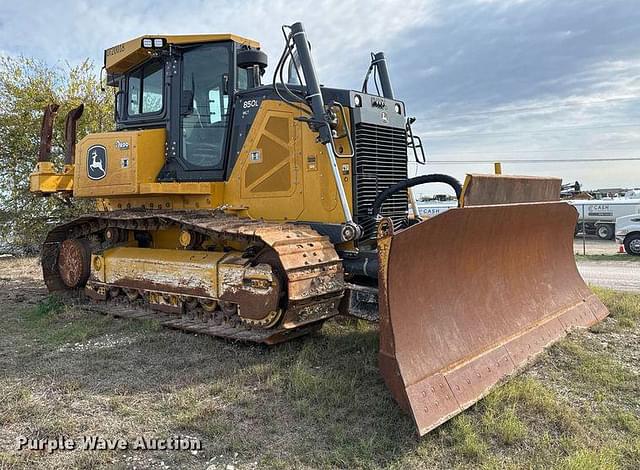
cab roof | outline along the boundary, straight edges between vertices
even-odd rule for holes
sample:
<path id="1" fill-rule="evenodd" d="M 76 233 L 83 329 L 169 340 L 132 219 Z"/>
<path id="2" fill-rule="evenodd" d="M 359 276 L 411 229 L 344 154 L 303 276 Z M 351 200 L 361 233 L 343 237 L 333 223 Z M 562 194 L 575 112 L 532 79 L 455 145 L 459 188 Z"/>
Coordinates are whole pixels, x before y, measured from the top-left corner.
<path id="1" fill-rule="evenodd" d="M 153 48 L 147 48 L 143 47 L 143 39 L 161 39 L 168 45 L 185 45 L 199 43 L 229 41 L 233 41 L 239 44 L 249 46 L 255 48 L 259 48 L 260 44 L 254 40 L 233 34 L 225 33 L 227 34 L 206 34 L 184 35 L 146 35 L 135 38 L 105 50 L 104 55 L 104 64 L 108 73 L 113 74 L 118 74 L 123 73 L 146 60 L 153 51 Z"/>

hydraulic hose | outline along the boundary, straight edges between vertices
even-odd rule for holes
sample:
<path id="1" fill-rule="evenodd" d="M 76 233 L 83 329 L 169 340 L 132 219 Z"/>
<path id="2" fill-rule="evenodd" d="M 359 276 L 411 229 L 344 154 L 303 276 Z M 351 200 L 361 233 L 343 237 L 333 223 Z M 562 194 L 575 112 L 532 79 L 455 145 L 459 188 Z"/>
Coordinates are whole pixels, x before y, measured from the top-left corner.
<path id="1" fill-rule="evenodd" d="M 380 193 L 375 200 L 371 209 L 371 216 L 376 217 L 380 211 L 382 205 L 391 195 L 414 186 L 427 183 L 442 183 L 447 184 L 453 188 L 456 194 L 457 201 L 460 201 L 462 191 L 462 187 L 459 181 L 452 176 L 441 174 L 430 174 L 407 179 L 389 187 Z"/>

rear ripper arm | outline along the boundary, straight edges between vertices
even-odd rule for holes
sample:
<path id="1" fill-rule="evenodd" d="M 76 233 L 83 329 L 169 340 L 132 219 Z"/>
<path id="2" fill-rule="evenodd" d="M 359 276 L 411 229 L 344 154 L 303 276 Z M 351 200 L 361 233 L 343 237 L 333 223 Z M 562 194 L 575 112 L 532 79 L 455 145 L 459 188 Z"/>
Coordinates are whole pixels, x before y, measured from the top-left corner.
<path id="1" fill-rule="evenodd" d="M 59 108 L 58 104 L 50 104 L 44 110 L 40 136 L 40 144 L 37 163 L 34 171 L 30 176 L 30 191 L 43 196 L 47 196 L 54 193 L 61 193 L 66 196 L 72 196 L 75 159 L 76 135 L 76 128 L 77 122 L 83 114 L 84 108 L 83 103 L 69 111 L 65 120 L 65 136 L 64 165 L 61 172 L 57 172 L 51 159 L 51 151 L 54 121 Z"/>

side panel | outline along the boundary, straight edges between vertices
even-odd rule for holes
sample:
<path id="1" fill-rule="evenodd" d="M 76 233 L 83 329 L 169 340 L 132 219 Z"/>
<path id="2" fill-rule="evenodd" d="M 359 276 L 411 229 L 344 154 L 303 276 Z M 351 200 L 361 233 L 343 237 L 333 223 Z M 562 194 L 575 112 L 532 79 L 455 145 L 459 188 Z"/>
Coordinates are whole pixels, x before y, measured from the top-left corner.
<path id="1" fill-rule="evenodd" d="M 285 103 L 273 100 L 264 100 L 261 104 L 234 167 L 226 184 L 224 203 L 239 208 L 245 207 L 249 217 L 273 220 L 290 220 L 335 223 L 344 222 L 344 216 L 338 201 L 338 195 L 325 147 L 316 142 L 317 134 L 309 129 L 308 125 L 296 119 L 303 114 Z M 338 161 L 347 197 L 351 205 L 351 158 L 339 158 Z M 340 139 L 337 144 L 342 145 L 348 150 L 346 139 Z"/>
<path id="2" fill-rule="evenodd" d="M 92 272 L 96 281 L 118 286 L 125 286 L 131 288 L 154 289 L 167 292 L 186 293 L 193 295 L 211 297 L 217 297 L 218 293 L 217 288 L 218 264 L 225 254 L 218 252 L 208 252 L 188 250 L 154 249 L 127 247 L 119 247 L 110 249 L 99 255 L 93 255 Z M 96 257 L 100 257 L 100 261 L 96 261 Z"/>
<path id="3" fill-rule="evenodd" d="M 294 110 L 286 104 L 274 101 L 264 100 L 261 104 L 228 180 L 226 184 L 224 202 L 234 207 L 245 208 L 248 215 L 253 218 L 262 218 L 274 220 L 297 219 L 302 211 L 304 203 L 300 178 L 299 128 L 294 121 Z"/>
<path id="4" fill-rule="evenodd" d="M 307 203 L 301 216 L 301 220 L 313 222 L 342 223 L 346 221 L 339 200 L 339 196 L 332 172 L 329 157 L 325 146 L 316 142 L 317 134 L 311 131 L 306 124 L 300 124 L 302 129 L 303 161 L 303 173 L 305 199 Z M 353 175 L 355 170 L 353 157 L 337 157 L 336 159 L 349 207 L 353 214 Z M 349 147 L 349 138 L 343 137 L 335 140 L 336 148 L 339 154 L 347 154 L 355 152 Z M 352 134 L 348 111 L 346 112 L 347 122 L 343 124 L 340 120 L 337 130 L 338 135 Z"/>
<path id="5" fill-rule="evenodd" d="M 165 129 L 150 129 L 152 130 L 115 132 L 91 134 L 82 139 L 78 144 L 75 159 L 76 164 L 74 176 L 74 197 L 88 197 L 138 194 L 140 190 L 140 185 L 153 183 L 164 162 Z"/>

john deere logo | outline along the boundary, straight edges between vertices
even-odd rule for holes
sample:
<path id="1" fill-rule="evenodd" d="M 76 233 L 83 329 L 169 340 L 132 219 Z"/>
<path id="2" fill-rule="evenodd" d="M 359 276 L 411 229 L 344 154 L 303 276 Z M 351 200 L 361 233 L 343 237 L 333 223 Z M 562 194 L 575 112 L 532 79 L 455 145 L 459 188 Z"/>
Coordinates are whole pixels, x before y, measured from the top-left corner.
<path id="1" fill-rule="evenodd" d="M 386 109 L 386 101 L 381 98 L 371 98 L 371 103 L 372 107 L 378 107 L 376 108 Z"/>
<path id="2" fill-rule="evenodd" d="M 107 160 L 107 155 L 106 148 L 101 145 L 95 145 L 88 148 L 87 161 L 87 173 L 89 178 L 93 180 L 100 180 L 106 176 Z"/>

